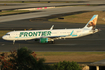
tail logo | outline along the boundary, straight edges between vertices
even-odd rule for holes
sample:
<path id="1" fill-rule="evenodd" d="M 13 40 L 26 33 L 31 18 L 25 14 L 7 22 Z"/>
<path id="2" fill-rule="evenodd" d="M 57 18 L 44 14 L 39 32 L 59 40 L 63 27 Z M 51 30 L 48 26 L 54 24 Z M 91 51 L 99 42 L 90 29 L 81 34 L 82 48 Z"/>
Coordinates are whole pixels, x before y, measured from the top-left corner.
<path id="1" fill-rule="evenodd" d="M 93 30 L 94 30 L 96 26 L 98 16 L 94 15 L 96 16 L 93 16 L 93 17 L 89 22 L 87 26 L 87 27 L 91 27 L 91 25 Z"/>

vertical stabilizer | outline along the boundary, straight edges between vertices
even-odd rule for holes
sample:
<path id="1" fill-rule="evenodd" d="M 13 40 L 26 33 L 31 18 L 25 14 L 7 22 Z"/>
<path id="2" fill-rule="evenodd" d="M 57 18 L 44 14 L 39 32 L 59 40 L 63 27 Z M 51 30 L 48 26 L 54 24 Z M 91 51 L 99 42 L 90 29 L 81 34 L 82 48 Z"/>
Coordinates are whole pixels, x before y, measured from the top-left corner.
<path id="1" fill-rule="evenodd" d="M 96 28 L 97 18 L 98 20 L 98 15 L 94 15 L 86 25 L 84 28 L 86 29 L 90 29 L 94 30 Z"/>

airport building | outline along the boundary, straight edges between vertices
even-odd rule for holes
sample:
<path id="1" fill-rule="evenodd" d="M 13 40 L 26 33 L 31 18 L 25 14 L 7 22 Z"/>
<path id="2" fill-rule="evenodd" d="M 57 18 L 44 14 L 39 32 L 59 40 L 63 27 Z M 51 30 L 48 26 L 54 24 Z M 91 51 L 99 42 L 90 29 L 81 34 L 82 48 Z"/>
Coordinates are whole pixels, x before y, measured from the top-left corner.
<path id="1" fill-rule="evenodd" d="M 100 61 L 95 62 L 85 65 L 84 64 L 84 68 L 81 70 L 105 70 L 105 59 Z"/>

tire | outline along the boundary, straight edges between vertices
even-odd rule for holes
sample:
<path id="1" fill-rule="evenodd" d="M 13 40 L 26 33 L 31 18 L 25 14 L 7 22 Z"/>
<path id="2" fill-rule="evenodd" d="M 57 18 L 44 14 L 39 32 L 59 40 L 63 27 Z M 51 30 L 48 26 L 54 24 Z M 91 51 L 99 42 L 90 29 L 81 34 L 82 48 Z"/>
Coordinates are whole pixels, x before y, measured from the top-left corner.
<path id="1" fill-rule="evenodd" d="M 54 41 L 50 41 L 47 43 L 54 44 Z"/>
<path id="2" fill-rule="evenodd" d="M 52 44 L 54 44 L 54 41 L 51 41 Z"/>

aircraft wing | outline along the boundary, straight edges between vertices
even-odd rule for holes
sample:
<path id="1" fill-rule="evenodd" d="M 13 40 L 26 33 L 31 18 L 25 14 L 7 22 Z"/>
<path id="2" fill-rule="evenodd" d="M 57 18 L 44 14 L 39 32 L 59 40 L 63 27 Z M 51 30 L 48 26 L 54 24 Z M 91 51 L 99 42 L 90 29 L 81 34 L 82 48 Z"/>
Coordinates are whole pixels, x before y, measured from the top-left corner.
<path id="1" fill-rule="evenodd" d="M 67 36 L 71 36 L 69 35 L 63 35 L 59 36 L 45 36 L 47 37 L 43 36 L 40 38 L 49 38 L 54 40 L 66 38 Z"/>

